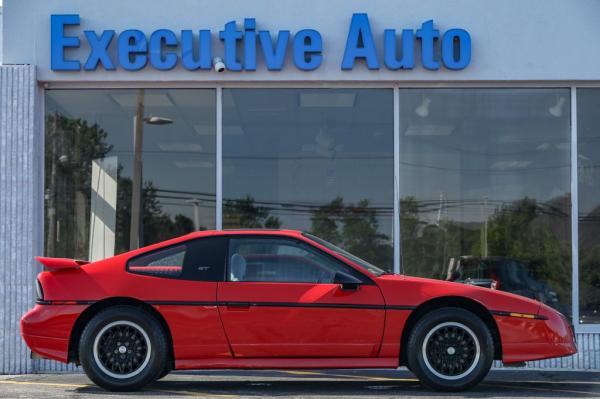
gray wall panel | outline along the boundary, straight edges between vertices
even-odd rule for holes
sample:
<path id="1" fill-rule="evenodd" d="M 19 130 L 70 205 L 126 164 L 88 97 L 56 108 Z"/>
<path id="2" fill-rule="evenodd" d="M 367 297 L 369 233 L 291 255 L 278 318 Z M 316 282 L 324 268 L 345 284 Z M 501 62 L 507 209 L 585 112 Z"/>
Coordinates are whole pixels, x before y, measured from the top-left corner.
<path id="1" fill-rule="evenodd" d="M 38 152 L 38 143 L 40 135 L 36 100 L 39 96 L 34 66 L 0 66 L 0 274 L 0 296 L 3 302 L 0 318 L 1 327 L 0 346 L 2 350 L 1 373 L 24 373 L 32 370 L 32 363 L 19 333 L 19 318 L 32 305 L 34 298 L 33 282 L 36 274 L 40 269 L 34 264 L 33 256 L 39 252 L 41 243 L 37 229 L 41 228 L 39 216 L 41 196 L 38 185 L 40 176 L 40 166 L 41 158 Z"/>

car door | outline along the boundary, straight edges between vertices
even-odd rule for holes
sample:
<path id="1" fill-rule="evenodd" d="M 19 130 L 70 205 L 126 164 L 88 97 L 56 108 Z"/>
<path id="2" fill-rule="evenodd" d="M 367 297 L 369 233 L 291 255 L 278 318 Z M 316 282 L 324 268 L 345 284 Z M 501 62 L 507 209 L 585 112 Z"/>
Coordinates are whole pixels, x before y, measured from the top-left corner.
<path id="1" fill-rule="evenodd" d="M 217 291 L 220 313 L 230 345 L 235 357 L 266 358 L 271 357 L 377 357 L 382 338 L 385 314 L 383 297 L 379 289 L 372 280 L 330 255 L 299 240 L 277 237 L 238 236 L 230 238 L 229 244 L 227 277 L 225 282 L 219 283 Z M 361 284 L 349 284 L 345 287 L 333 281 L 341 277 Z"/>

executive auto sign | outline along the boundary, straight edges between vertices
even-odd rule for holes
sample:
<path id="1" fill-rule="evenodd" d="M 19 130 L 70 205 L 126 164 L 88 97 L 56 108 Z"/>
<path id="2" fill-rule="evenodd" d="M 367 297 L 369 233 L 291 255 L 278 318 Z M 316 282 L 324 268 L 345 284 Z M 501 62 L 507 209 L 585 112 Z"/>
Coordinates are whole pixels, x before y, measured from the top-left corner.
<path id="1" fill-rule="evenodd" d="M 168 29 L 158 29 L 148 34 L 136 29 L 127 29 L 118 33 L 114 30 L 105 30 L 98 32 L 84 29 L 82 37 L 78 29 L 81 17 L 77 14 L 51 15 L 51 70 L 56 71 L 94 71 L 100 66 L 109 71 L 120 69 L 138 71 L 148 67 L 166 71 L 173 69 L 179 64 L 187 70 L 211 70 L 216 59 L 220 60 L 222 54 L 224 66 L 228 71 L 254 71 L 257 67 L 257 54 L 261 54 L 266 69 L 276 71 L 284 69 L 287 52 L 291 51 L 294 66 L 300 70 L 309 71 L 318 69 L 326 55 L 323 51 L 323 39 L 318 31 L 313 29 L 302 29 L 293 34 L 288 30 L 281 30 L 274 34 L 267 30 L 257 30 L 255 18 L 245 18 L 240 30 L 236 21 L 227 22 L 218 35 L 223 48 L 216 52 L 211 47 L 212 32 L 208 30 L 182 30 L 178 33 Z M 417 66 L 415 55 L 420 45 L 420 63 L 424 69 L 437 70 L 443 67 L 450 70 L 461 70 L 469 65 L 471 58 L 471 38 L 466 30 L 458 28 L 449 29 L 442 34 L 434 25 L 433 20 L 424 21 L 418 29 L 403 29 L 399 35 L 395 29 L 385 29 L 383 36 L 383 58 L 378 52 L 368 15 L 364 13 L 355 13 L 351 18 L 343 57 L 340 61 L 340 69 L 352 70 L 357 62 L 364 62 L 369 69 L 410 70 Z M 73 58 L 72 50 L 80 47 L 84 39 L 91 50 L 85 59 Z M 114 46 L 117 51 L 110 51 Z"/>

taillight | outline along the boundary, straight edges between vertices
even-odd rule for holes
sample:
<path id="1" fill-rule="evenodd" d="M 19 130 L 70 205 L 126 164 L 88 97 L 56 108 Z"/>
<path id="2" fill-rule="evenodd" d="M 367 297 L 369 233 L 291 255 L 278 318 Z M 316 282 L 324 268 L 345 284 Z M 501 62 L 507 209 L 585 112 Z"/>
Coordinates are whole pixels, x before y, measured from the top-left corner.
<path id="1" fill-rule="evenodd" d="M 36 279 L 36 287 L 35 285 L 36 291 L 36 300 L 41 301 L 45 300 L 44 299 L 44 295 L 42 286 L 38 279 L 37 281 Z"/>

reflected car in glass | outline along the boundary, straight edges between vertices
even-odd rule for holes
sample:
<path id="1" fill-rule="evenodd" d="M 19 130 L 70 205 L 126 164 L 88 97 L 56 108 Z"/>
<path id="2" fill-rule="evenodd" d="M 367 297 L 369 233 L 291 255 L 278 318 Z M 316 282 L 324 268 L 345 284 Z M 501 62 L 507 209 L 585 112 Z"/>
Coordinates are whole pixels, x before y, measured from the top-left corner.
<path id="1" fill-rule="evenodd" d="M 480 257 L 470 256 L 462 256 L 456 260 L 451 258 L 446 274 L 446 280 L 451 281 L 496 289 L 535 299 L 560 311 L 565 314 L 569 313 L 569 309 L 560 302 L 556 291 L 547 284 L 535 277 L 536 264 L 532 262 L 525 262 L 520 260 L 497 256 Z"/>
<path id="2" fill-rule="evenodd" d="M 37 257 L 46 268 L 37 278 L 37 303 L 21 320 L 22 337 L 36 356 L 81 365 L 91 380 L 105 389 L 119 391 L 134 390 L 165 376 L 172 370 L 213 369 L 395 368 L 406 365 L 426 386 L 443 391 L 464 390 L 477 384 L 486 376 L 495 358 L 508 364 L 569 355 L 577 352 L 574 337 L 566 318 L 553 309 L 537 301 L 509 293 L 468 285 L 388 273 L 317 237 L 295 230 L 236 230 L 197 232 L 91 263 L 76 260 Z"/>

